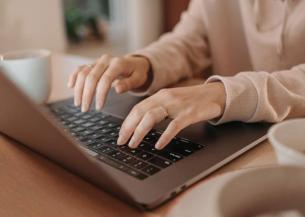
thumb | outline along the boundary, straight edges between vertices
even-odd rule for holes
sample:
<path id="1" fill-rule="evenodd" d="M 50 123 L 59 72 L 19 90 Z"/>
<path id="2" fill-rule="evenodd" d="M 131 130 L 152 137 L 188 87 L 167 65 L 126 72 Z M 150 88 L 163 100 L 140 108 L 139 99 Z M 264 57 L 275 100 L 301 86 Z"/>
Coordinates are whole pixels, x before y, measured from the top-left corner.
<path id="1" fill-rule="evenodd" d="M 142 80 L 144 80 L 140 73 L 133 73 L 128 77 L 122 78 L 116 81 L 114 85 L 115 91 L 118 93 L 123 93 L 130 90 L 140 87 L 145 81 Z"/>

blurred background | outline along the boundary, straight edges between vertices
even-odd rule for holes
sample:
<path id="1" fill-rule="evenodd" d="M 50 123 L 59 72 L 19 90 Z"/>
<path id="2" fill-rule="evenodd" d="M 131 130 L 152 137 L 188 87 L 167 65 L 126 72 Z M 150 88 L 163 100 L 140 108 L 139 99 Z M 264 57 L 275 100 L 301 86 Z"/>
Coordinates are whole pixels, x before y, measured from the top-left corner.
<path id="1" fill-rule="evenodd" d="M 179 19 L 181 14 L 187 7 L 189 0 L 84 0 L 0 0 L 0 53 L 13 50 L 33 48 L 43 48 L 58 52 L 91 57 L 95 58 L 104 53 L 110 53 L 114 55 L 121 55 L 141 48 L 156 40 L 163 33 L 171 30 Z"/>

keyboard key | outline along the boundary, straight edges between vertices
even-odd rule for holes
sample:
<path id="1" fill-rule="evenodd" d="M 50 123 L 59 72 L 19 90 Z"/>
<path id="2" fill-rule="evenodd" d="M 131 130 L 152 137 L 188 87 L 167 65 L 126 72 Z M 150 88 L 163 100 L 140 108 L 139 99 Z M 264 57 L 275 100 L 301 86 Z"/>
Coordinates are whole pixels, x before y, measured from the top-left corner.
<path id="1" fill-rule="evenodd" d="M 138 161 L 137 163 L 131 165 L 132 167 L 138 169 L 142 169 L 147 166 L 148 166 L 148 163 L 146 163 L 142 161 Z"/>
<path id="2" fill-rule="evenodd" d="M 77 125 L 72 123 L 70 124 L 69 124 L 66 126 L 70 129 L 74 129 L 73 128 L 77 127 Z"/>
<path id="3" fill-rule="evenodd" d="M 108 145 L 113 146 L 117 149 L 119 148 L 117 144 L 117 141 L 112 139 L 108 142 L 107 143 Z"/>
<path id="4" fill-rule="evenodd" d="M 83 143 L 88 146 L 90 146 L 97 143 L 97 140 L 93 139 L 86 139 Z"/>
<path id="5" fill-rule="evenodd" d="M 70 132 L 70 133 L 73 137 L 77 137 L 77 133 L 73 132 Z"/>
<path id="6" fill-rule="evenodd" d="M 122 149 L 123 151 L 134 156 L 140 155 L 143 151 L 142 151 L 138 149 L 132 149 L 127 146 L 124 146 L 127 148 Z"/>
<path id="7" fill-rule="evenodd" d="M 168 160 L 166 160 L 156 156 L 157 157 L 154 157 L 147 162 L 149 162 L 155 165 L 156 166 L 160 167 L 161 168 L 165 168 L 171 165 L 172 163 Z"/>
<path id="8" fill-rule="evenodd" d="M 66 126 L 70 124 L 70 122 L 66 121 L 61 121 L 62 124 Z"/>
<path id="9" fill-rule="evenodd" d="M 154 137 L 149 136 L 145 136 L 143 140 L 144 141 L 145 141 L 151 144 L 155 144 L 156 143 L 158 139 Z"/>
<path id="10" fill-rule="evenodd" d="M 86 127 L 90 127 L 94 125 L 94 123 L 90 122 L 85 122 L 87 123 L 83 123 L 82 126 L 88 128 Z"/>
<path id="11" fill-rule="evenodd" d="M 95 139 L 99 139 L 103 137 L 103 135 L 101 134 L 95 133 L 91 135 L 90 134 L 90 138 Z"/>
<path id="12" fill-rule="evenodd" d="M 74 116 L 71 117 L 67 119 L 66 120 L 70 122 L 74 122 L 74 121 L 78 120 L 78 118 Z"/>
<path id="13" fill-rule="evenodd" d="M 151 144 L 155 144 L 157 142 L 161 135 L 162 134 L 156 131 L 151 131 L 153 132 L 148 133 L 144 138 L 143 140 Z"/>
<path id="14" fill-rule="evenodd" d="M 82 112 L 78 112 L 74 114 L 74 116 L 79 118 L 84 116 L 84 113 Z"/>
<path id="15" fill-rule="evenodd" d="M 59 116 L 61 120 L 63 120 L 67 121 L 68 118 L 73 117 L 69 114 L 63 114 Z"/>
<path id="16" fill-rule="evenodd" d="M 83 127 L 76 127 L 72 129 L 71 130 L 70 128 L 71 132 L 76 132 L 74 133 L 80 132 L 85 130 L 85 128 Z"/>
<path id="17" fill-rule="evenodd" d="M 101 155 L 97 158 L 99 159 L 106 163 L 107 164 L 114 167 L 119 169 L 122 170 L 124 169 L 124 165 L 120 164 L 116 161 L 106 157 L 106 156 Z"/>
<path id="18" fill-rule="evenodd" d="M 114 151 L 116 152 L 111 152 L 107 154 L 109 156 L 119 161 L 121 161 L 127 157 L 128 156 L 124 153 L 120 151 Z"/>
<path id="19" fill-rule="evenodd" d="M 152 175 L 158 172 L 159 171 L 161 170 L 156 167 L 151 165 L 149 165 L 141 170 L 143 171 L 143 172 L 147 174 Z"/>
<path id="20" fill-rule="evenodd" d="M 90 146 L 86 147 L 89 149 L 94 151 L 98 153 L 98 151 L 96 151 L 104 145 L 100 144 L 97 143 L 97 144 Z"/>
<path id="21" fill-rule="evenodd" d="M 174 144 L 172 145 L 168 145 L 167 150 L 169 150 L 173 152 L 177 153 L 184 156 L 187 156 L 193 153 L 196 150 L 194 150 L 190 147 L 186 146 L 186 147 L 182 145 L 178 144 Z"/>
<path id="22" fill-rule="evenodd" d="M 85 142 L 88 138 L 84 136 L 77 135 L 77 139 L 82 142 Z"/>
<path id="23" fill-rule="evenodd" d="M 142 160 L 146 161 L 152 158 L 153 156 L 153 155 L 147 152 L 141 152 L 137 154 L 137 157 L 141 158 Z"/>
<path id="24" fill-rule="evenodd" d="M 117 132 L 110 132 L 109 136 L 114 138 L 118 138 L 119 133 Z"/>
<path id="25" fill-rule="evenodd" d="M 81 118 L 86 120 L 91 118 L 92 116 L 89 114 L 85 114 L 81 116 Z M 82 114 L 83 114 L 83 113 L 82 112 Z"/>
<path id="26" fill-rule="evenodd" d="M 96 131 L 97 131 L 103 128 L 103 126 L 98 125 L 94 125 L 90 127 L 91 130 Z"/>
<path id="27" fill-rule="evenodd" d="M 104 128 L 100 130 L 101 133 L 106 134 L 112 131 L 110 130 L 112 129 L 106 128 Z"/>
<path id="28" fill-rule="evenodd" d="M 154 154 L 158 154 L 159 152 L 159 150 L 155 149 L 154 146 L 147 143 L 142 142 L 141 144 L 140 142 L 139 149 L 141 149 L 150 153 Z"/>
<path id="29" fill-rule="evenodd" d="M 93 117 L 89 119 L 91 122 L 95 122 L 95 123 L 101 120 L 101 118 L 99 117 Z"/>
<path id="30" fill-rule="evenodd" d="M 167 146 L 167 150 L 169 150 L 173 152 L 177 153 L 184 156 L 187 156 L 202 148 L 204 146 L 197 144 L 196 144 L 186 140 L 176 139 L 172 141 L 171 141 L 169 145 Z"/>
<path id="31" fill-rule="evenodd" d="M 203 145 L 198 144 L 194 143 L 191 143 L 191 147 L 196 150 L 199 150 L 203 148 L 205 146 Z"/>
<path id="32" fill-rule="evenodd" d="M 108 115 L 100 112 L 96 112 L 95 115 L 100 117 L 102 119 L 106 119 L 110 116 Z"/>
<path id="33" fill-rule="evenodd" d="M 115 150 L 111 148 L 104 145 L 101 145 L 101 147 L 97 148 L 96 151 L 101 154 L 110 154 L 114 152 L 115 152 Z"/>
<path id="34" fill-rule="evenodd" d="M 124 171 L 127 173 L 137 178 L 142 180 L 148 177 L 147 176 L 147 175 L 144 174 L 137 171 L 133 169 L 128 168 Z"/>
<path id="35" fill-rule="evenodd" d="M 182 155 L 172 152 L 164 150 L 165 151 L 161 151 L 160 150 L 159 155 L 173 162 L 175 162 L 180 160 L 184 157 Z"/>
<path id="36" fill-rule="evenodd" d="M 177 148 L 172 149 L 172 151 L 182 155 L 185 156 L 187 156 L 193 153 L 195 150 L 193 150 L 190 148 L 177 147 Z"/>
<path id="37" fill-rule="evenodd" d="M 131 166 L 139 162 L 141 162 L 135 158 L 131 156 L 126 156 L 126 158 L 122 159 L 122 162 L 126 164 Z"/>
<path id="38" fill-rule="evenodd" d="M 131 175 L 139 179 L 143 179 L 147 178 L 147 175 L 144 175 L 144 174 L 132 169 L 127 169 L 126 172 Z"/>
<path id="39" fill-rule="evenodd" d="M 195 151 L 197 150 L 201 150 L 199 149 L 203 148 L 203 146 L 199 144 L 194 143 L 189 140 L 181 138 L 176 138 L 176 139 L 172 141 L 174 142 L 172 143 L 177 144 L 181 146 L 188 147 L 193 150 Z"/>
<path id="40" fill-rule="evenodd" d="M 141 180 L 146 178 L 148 176 L 144 174 L 128 167 L 117 162 L 116 161 L 101 155 L 101 156 L 98 157 L 98 159 L 107 164 L 124 172 L 136 178 L 141 179 Z"/>
<path id="41" fill-rule="evenodd" d="M 107 120 L 99 120 L 101 121 L 97 122 L 97 124 L 101 125 L 105 125 L 109 123 Z"/>
<path id="42" fill-rule="evenodd" d="M 162 133 L 154 130 L 150 132 L 150 135 L 158 138 L 160 137 Z"/>
<path id="43" fill-rule="evenodd" d="M 111 144 L 109 144 L 112 140 L 112 138 L 102 137 L 104 138 L 100 138 L 99 141 L 104 144 L 109 145 Z M 102 134 L 102 136 L 103 136 L 103 135 Z"/>
<path id="44" fill-rule="evenodd" d="M 85 123 L 85 120 L 79 119 L 76 120 L 72 123 L 79 125 Z"/>
<path id="45" fill-rule="evenodd" d="M 82 136 L 88 136 L 95 133 L 94 132 L 94 131 L 88 129 L 86 130 L 78 133 Z"/>
<path id="46" fill-rule="evenodd" d="M 106 127 L 109 128 L 114 128 L 118 126 L 119 125 L 115 123 L 111 123 L 111 122 L 107 124 Z"/>

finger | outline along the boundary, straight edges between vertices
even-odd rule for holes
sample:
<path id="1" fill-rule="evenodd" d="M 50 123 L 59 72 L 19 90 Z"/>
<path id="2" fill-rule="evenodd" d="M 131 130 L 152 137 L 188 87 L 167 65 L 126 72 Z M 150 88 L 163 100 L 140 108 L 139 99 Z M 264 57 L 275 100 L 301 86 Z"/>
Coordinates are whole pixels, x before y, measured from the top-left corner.
<path id="1" fill-rule="evenodd" d="M 81 65 L 83 66 L 79 66 L 74 72 L 70 74 L 68 81 L 68 86 L 69 88 L 73 88 L 75 84 L 78 73 L 84 69 L 85 65 Z"/>
<path id="2" fill-rule="evenodd" d="M 81 105 L 81 101 L 82 97 L 83 89 L 85 81 L 85 80 L 87 76 L 90 71 L 90 68 L 88 67 L 84 67 L 83 70 L 78 73 L 75 84 L 74 91 L 74 102 L 75 106 L 79 106 Z"/>
<path id="3" fill-rule="evenodd" d="M 117 81 L 114 85 L 115 91 L 118 93 L 123 93 L 132 89 L 137 88 L 140 83 L 142 83 L 142 77 L 140 73 L 132 73 L 131 77 L 123 78 Z"/>
<path id="4" fill-rule="evenodd" d="M 96 88 L 98 82 L 102 75 L 105 71 L 107 68 L 109 64 L 110 57 L 105 55 L 99 60 L 95 66 L 90 72 L 86 78 L 85 82 L 84 87 L 82 98 L 82 112 L 84 112 L 88 111 L 92 102 Z"/>
<path id="5" fill-rule="evenodd" d="M 99 110 L 103 107 L 105 101 L 108 93 L 111 87 L 112 82 L 122 74 L 125 73 L 126 67 L 126 65 L 124 61 L 117 59 L 114 60 L 116 61 L 112 61 L 107 69 L 102 76 L 97 85 L 96 92 L 96 109 Z"/>
<path id="6" fill-rule="evenodd" d="M 157 142 L 155 146 L 156 149 L 163 149 L 180 131 L 190 125 L 200 121 L 203 121 L 212 119 L 218 116 L 221 111 L 221 110 L 220 106 L 215 103 L 213 103 L 208 105 L 204 111 L 192 111 L 186 112 L 178 117 L 172 121 L 170 123 Z"/>
<path id="7" fill-rule="evenodd" d="M 135 106 L 133 108 L 126 118 L 125 119 L 122 125 L 119 133 L 119 137 L 117 142 L 119 146 L 120 145 L 126 144 L 128 140 L 142 119 L 146 112 L 147 111 L 154 107 L 158 107 L 157 106 L 154 100 L 151 100 L 151 96 L 141 102 Z"/>
<path id="8" fill-rule="evenodd" d="M 138 126 L 137 126 L 131 139 L 128 145 L 131 148 L 137 148 L 140 143 L 146 135 L 153 127 L 156 124 L 160 122 L 165 119 L 168 115 L 168 114 L 164 108 L 160 106 L 158 107 L 153 109 L 147 112 L 146 113 L 143 118 L 140 122 Z"/>
<path id="9" fill-rule="evenodd" d="M 157 142 L 155 146 L 156 149 L 160 150 L 164 148 L 180 131 L 191 124 L 192 122 L 191 116 L 184 116 L 186 115 L 178 117 L 177 118 L 170 122 L 170 123 Z"/>

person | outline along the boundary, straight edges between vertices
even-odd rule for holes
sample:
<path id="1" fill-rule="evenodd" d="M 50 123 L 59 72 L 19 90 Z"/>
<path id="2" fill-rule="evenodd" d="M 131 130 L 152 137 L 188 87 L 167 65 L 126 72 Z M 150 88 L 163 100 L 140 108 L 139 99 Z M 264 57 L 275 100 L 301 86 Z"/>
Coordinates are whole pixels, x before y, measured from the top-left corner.
<path id="1" fill-rule="evenodd" d="M 172 119 L 167 128 L 163 133 L 156 144 L 156 149 L 161 149 L 166 146 L 177 133 L 191 124 L 202 121 L 209 121 L 213 124 L 219 124 L 231 121 L 256 122 L 262 121 L 271 122 L 278 122 L 288 118 L 305 116 L 305 1 L 297 0 L 232 0 L 224 1 L 192 0 L 186 12 L 182 15 L 181 19 L 172 32 L 165 34 L 161 38 L 144 49 L 122 57 L 112 57 L 108 55 L 102 55 L 94 64 L 82 66 L 70 75 L 68 86 L 74 89 L 75 106 L 81 106 L 83 112 L 87 111 L 95 95 L 96 99 L 96 109 L 102 109 L 109 90 L 112 85 L 117 93 L 123 93 L 129 91 L 139 95 L 152 95 L 135 106 L 124 121 L 119 134 L 118 145 L 128 143 L 129 147 L 136 148 L 144 137 L 154 125 L 166 118 Z M 185 87 L 171 88 L 167 87 L 184 79 L 198 77 L 207 78 L 202 84 Z"/>

